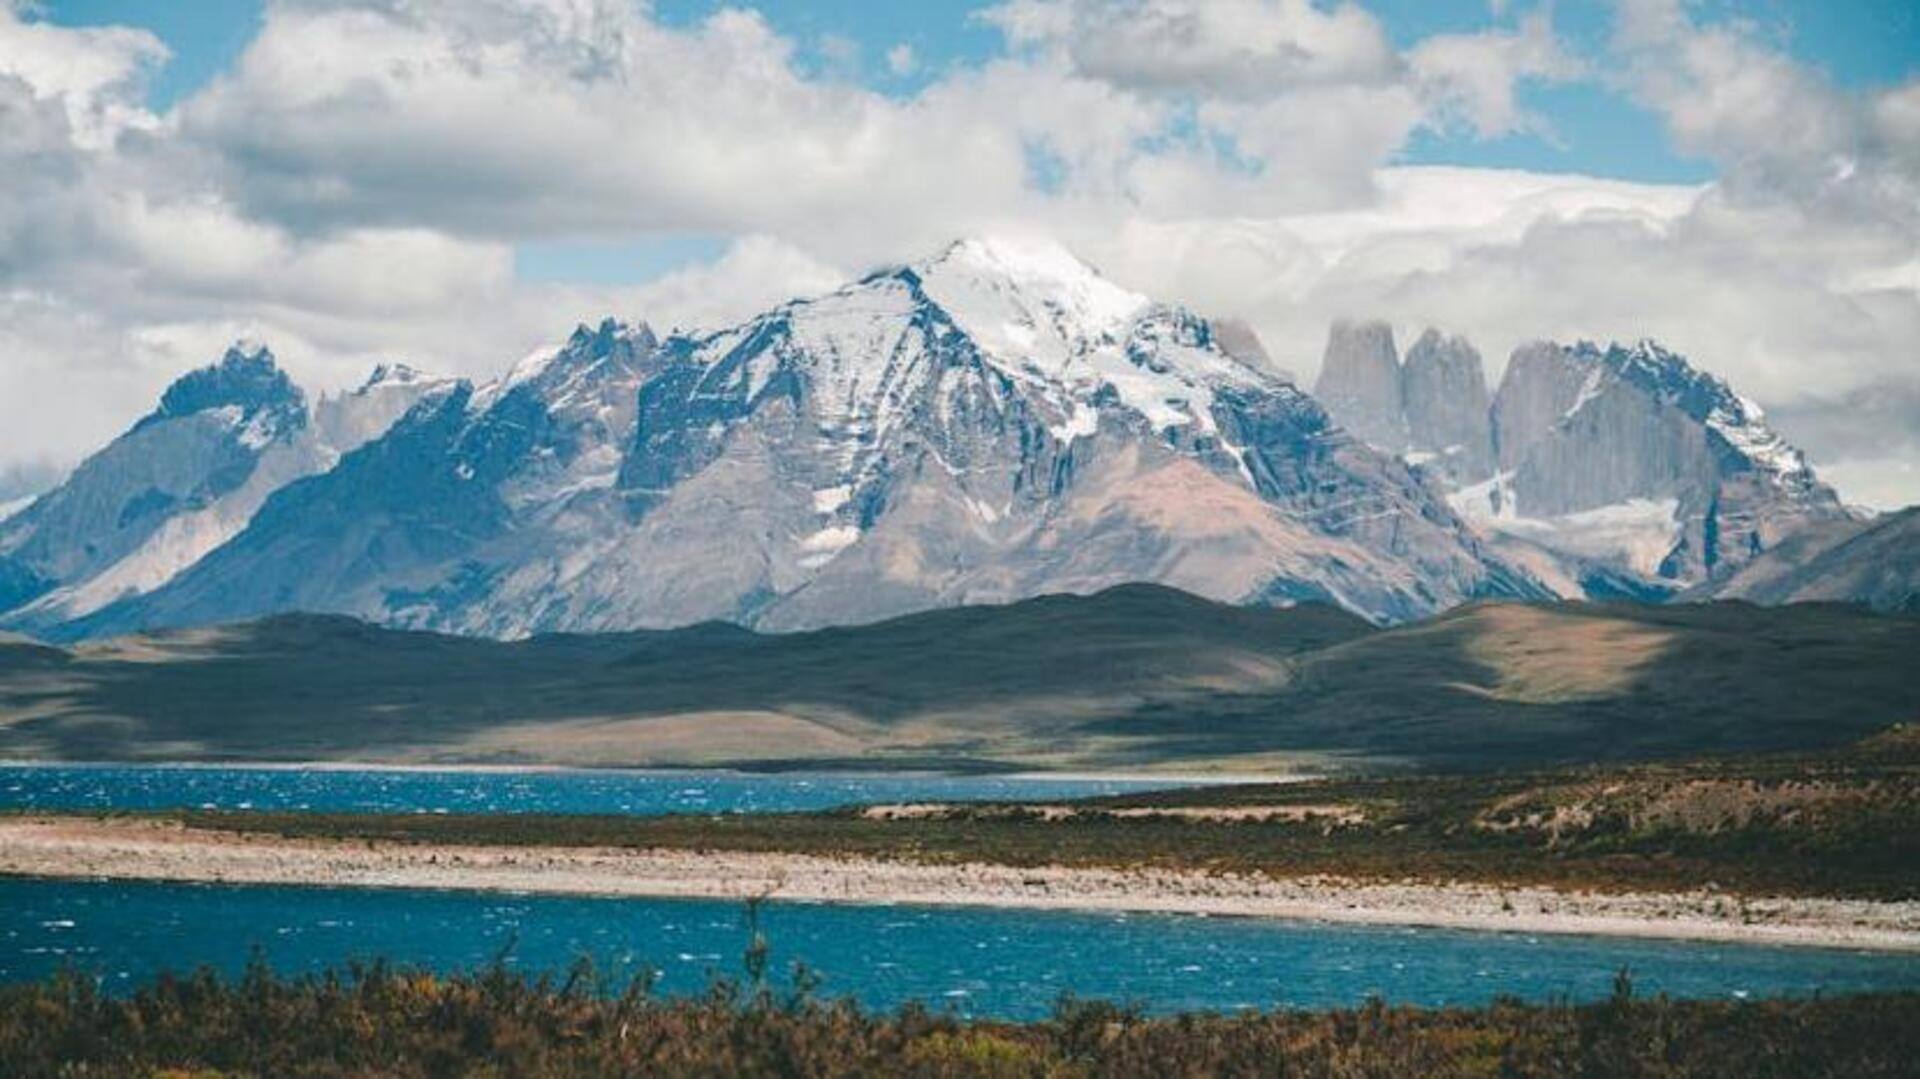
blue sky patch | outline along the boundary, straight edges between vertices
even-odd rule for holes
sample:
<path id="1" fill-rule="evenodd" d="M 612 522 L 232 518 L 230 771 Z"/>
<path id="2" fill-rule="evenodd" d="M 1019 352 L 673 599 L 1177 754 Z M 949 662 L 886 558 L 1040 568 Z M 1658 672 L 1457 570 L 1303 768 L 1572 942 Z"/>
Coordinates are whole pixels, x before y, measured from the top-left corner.
<path id="1" fill-rule="evenodd" d="M 515 249 L 515 274 L 521 280 L 531 282 L 567 282 L 604 285 L 625 284 L 651 280 L 680 267 L 712 261 L 723 253 L 729 241 L 724 235 L 691 233 L 663 235 L 632 243 L 519 243 Z"/>

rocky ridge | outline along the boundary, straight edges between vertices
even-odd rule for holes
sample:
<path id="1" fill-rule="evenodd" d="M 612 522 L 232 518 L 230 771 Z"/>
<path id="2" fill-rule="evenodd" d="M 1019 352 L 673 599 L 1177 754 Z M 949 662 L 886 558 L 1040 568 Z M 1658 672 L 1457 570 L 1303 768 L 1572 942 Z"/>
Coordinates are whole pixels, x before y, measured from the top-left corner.
<path id="1" fill-rule="evenodd" d="M 1627 345 L 1528 343 L 1516 349 L 1490 402 L 1478 354 L 1464 339 L 1426 331 L 1390 380 L 1391 334 L 1383 323 L 1369 323 L 1364 334 L 1343 323 L 1330 336 L 1320 384 L 1330 386 L 1329 407 L 1345 426 L 1415 463 L 1447 491 L 1453 506 L 1480 526 L 1503 555 L 1568 597 L 1658 599 L 1725 577 L 1805 528 L 1852 519 L 1833 491 L 1818 479 L 1802 454 L 1769 427 L 1760 408 L 1681 356 L 1648 339 Z"/>
<path id="2" fill-rule="evenodd" d="M 1478 596 L 1544 596 L 1538 584 L 1498 559 L 1407 465 L 1335 430 L 1318 404 L 1283 378 L 1228 354 L 1204 319 L 1117 287 L 1057 245 L 1001 239 L 964 241 L 921 263 L 884 269 L 828 295 L 793 301 L 730 329 L 658 339 L 647 327 L 604 322 L 488 385 L 453 384 L 425 396 L 389 431 L 344 457 L 332 471 L 280 491 L 234 539 L 164 586 L 63 628 L 66 636 L 223 621 L 297 609 L 351 614 L 388 624 L 508 637 L 540 632 L 665 627 L 718 619 L 778 630 L 865 621 L 921 610 L 1153 580 L 1233 602 L 1333 601 L 1378 622 L 1418 617 Z"/>

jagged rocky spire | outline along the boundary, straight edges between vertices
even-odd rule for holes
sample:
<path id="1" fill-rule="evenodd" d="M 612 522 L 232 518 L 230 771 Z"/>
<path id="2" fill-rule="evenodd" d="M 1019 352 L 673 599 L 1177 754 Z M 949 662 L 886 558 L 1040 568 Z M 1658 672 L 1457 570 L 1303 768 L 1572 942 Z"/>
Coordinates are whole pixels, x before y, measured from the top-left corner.
<path id="1" fill-rule="evenodd" d="M 1312 391 L 1331 414 L 1358 438 L 1388 453 L 1402 453 L 1409 445 L 1402 393 L 1400 365 L 1390 325 L 1378 320 L 1358 321 L 1343 319 L 1332 324 L 1320 371 Z"/>

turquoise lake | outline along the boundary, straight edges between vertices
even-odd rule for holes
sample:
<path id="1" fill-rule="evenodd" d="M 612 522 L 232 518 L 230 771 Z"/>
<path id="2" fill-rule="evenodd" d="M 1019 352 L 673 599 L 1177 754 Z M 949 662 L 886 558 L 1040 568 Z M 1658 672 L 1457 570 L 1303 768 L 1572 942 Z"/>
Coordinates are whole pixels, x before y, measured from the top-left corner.
<path id="1" fill-rule="evenodd" d="M 1639 991 L 1694 997 L 1758 996 L 1920 986 L 1920 965 L 1909 955 L 1287 923 L 1261 920 L 914 907 L 772 904 L 761 918 L 779 970 L 800 958 L 824 978 L 820 993 L 887 1009 L 913 999 L 972 1015 L 1012 1018 L 1044 1016 L 1061 993 L 1140 1002 L 1153 1011 L 1354 1004 L 1376 994 L 1392 1001 L 1435 1005 L 1480 1002 L 1503 993 L 1531 999 L 1604 997 L 1620 967 L 1631 968 Z M 449 892 L 0 880 L 0 980 L 34 979 L 69 963 L 100 977 L 109 990 L 128 988 L 159 971 L 204 963 L 236 972 L 256 946 L 282 972 L 311 971 L 373 957 L 445 971 L 481 968 L 502 952 L 521 970 L 559 970 L 584 953 L 617 977 L 647 966 L 661 971 L 661 993 L 696 993 L 714 973 L 736 973 L 746 938 L 739 903 L 520 896 Z"/>
<path id="2" fill-rule="evenodd" d="M 925 907 L 773 903 L 762 918 L 780 970 L 801 959 L 825 979 L 819 992 L 887 1009 L 913 999 L 968 1015 L 1017 1018 L 1045 1015 L 1061 993 L 1138 1002 L 1152 1011 L 1353 1004 L 1374 995 L 1405 1004 L 1471 1004 L 1504 994 L 1530 999 L 1602 997 L 1624 966 L 1642 991 L 1693 997 L 1749 997 L 1920 987 L 1920 959 L 1900 954 L 1290 923 L 1264 920 Z M 282 972 L 314 971 L 375 958 L 442 971 L 473 970 L 504 954 L 520 970 L 557 972 L 583 954 L 620 980 L 642 969 L 658 970 L 661 993 L 698 992 L 717 974 L 735 973 L 746 941 L 740 904 L 715 901 L 520 896 L 478 893 L 0 879 L 0 981 L 39 978 L 68 964 L 97 976 L 109 990 L 126 990 L 160 972 L 205 964 L 236 972 L 255 949 Z M 232 808 L 425 812 L 719 813 L 821 808 L 858 802 L 1067 797 L 1166 786 L 1166 782 L 908 775 L 741 775 L 728 773 L 464 772 L 114 766 L 0 766 L 0 808 Z"/>
<path id="3" fill-rule="evenodd" d="M 645 814 L 801 811 L 875 802 L 1016 800 L 1084 797 L 1181 786 L 1172 780 L 1032 776 L 857 773 L 750 774 L 708 771 L 485 771 L 78 764 L 0 764 L 0 809 L 109 809 L 140 810 L 186 808 L 372 812 Z"/>

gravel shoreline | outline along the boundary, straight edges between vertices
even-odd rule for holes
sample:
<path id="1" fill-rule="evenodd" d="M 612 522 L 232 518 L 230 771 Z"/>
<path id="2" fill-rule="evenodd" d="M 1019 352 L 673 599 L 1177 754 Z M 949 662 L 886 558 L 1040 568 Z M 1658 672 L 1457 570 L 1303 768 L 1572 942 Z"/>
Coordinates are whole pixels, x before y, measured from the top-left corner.
<path id="1" fill-rule="evenodd" d="M 1361 883 L 1329 877 L 1288 878 L 1167 871 L 922 863 L 809 855 L 594 848 L 471 846 L 305 839 L 191 829 L 177 822 L 112 818 L 22 817 L 0 821 L 0 875 L 52 878 L 469 890 L 583 895 L 741 899 L 755 895 L 797 901 L 1178 913 L 1536 933 L 1565 933 L 1920 952 L 1920 902 L 1792 898 L 1741 898 L 1710 892 L 1609 894 L 1457 883 Z"/>

